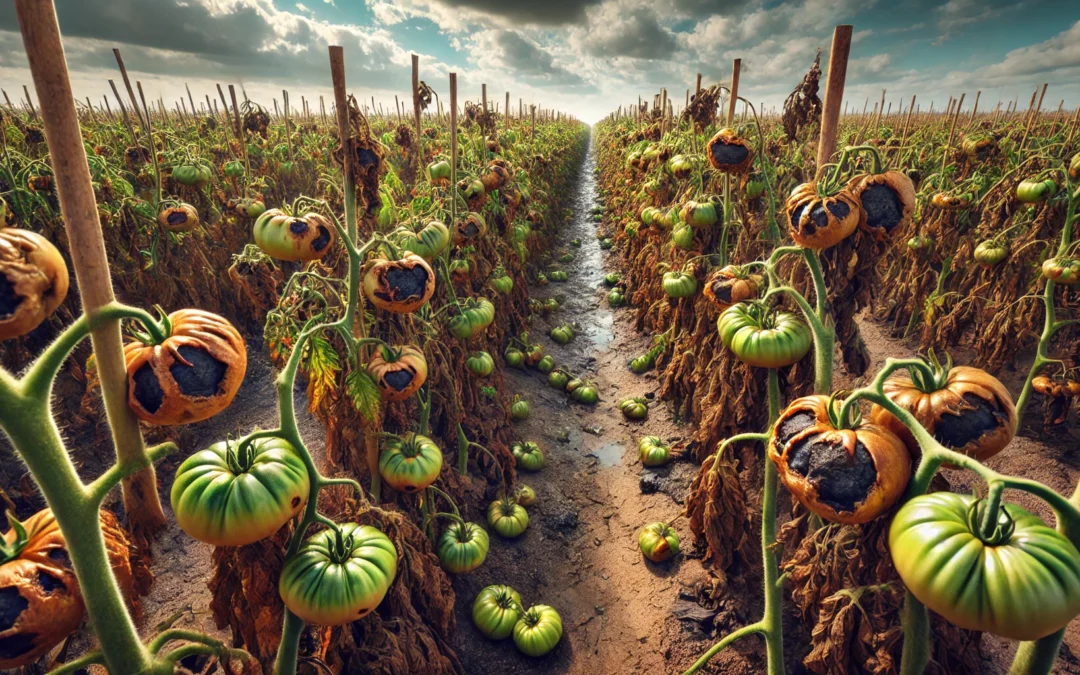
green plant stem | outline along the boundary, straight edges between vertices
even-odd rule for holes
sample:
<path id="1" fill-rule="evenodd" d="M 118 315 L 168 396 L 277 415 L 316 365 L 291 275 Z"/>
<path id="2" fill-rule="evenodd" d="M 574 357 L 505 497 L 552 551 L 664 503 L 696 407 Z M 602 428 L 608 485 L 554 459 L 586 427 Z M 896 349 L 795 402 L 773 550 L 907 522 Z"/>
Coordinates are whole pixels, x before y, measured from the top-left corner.
<path id="1" fill-rule="evenodd" d="M 1009 675 L 1048 675 L 1051 671 L 1056 660 L 1064 637 L 1065 629 L 1062 629 L 1048 636 L 1036 641 L 1021 643 L 1009 671 Z"/>
<path id="2" fill-rule="evenodd" d="M 741 628 L 726 636 L 714 645 L 699 658 L 683 675 L 692 675 L 697 672 L 708 663 L 711 658 L 722 651 L 733 643 L 744 637 L 751 635 L 764 633 L 765 628 L 762 622 L 758 622 Z"/>
<path id="3" fill-rule="evenodd" d="M 1037 345 L 1035 358 L 1016 403 L 1017 431 L 1022 428 L 1022 422 L 1033 391 L 1033 380 L 1045 366 L 1058 361 L 1049 357 L 1049 346 L 1054 334 L 1071 322 L 1057 320 L 1054 299 L 1055 283 L 1047 278 L 1043 294 L 1044 314 L 1044 327 Z M 1066 178 L 1066 190 L 1069 196 L 1066 215 L 1056 255 L 1064 255 L 1072 244 L 1072 229 L 1080 216 L 1078 209 L 1080 199 L 1070 179 Z"/>
<path id="4" fill-rule="evenodd" d="M 692 675 L 705 666 L 710 659 L 734 642 L 749 635 L 760 634 L 765 638 L 767 655 L 767 675 L 784 675 L 783 633 L 782 628 L 783 600 L 776 551 L 776 501 L 778 486 L 778 474 L 775 464 L 766 457 L 764 471 L 764 483 L 762 495 L 762 521 L 761 538 L 763 569 L 763 589 L 765 605 L 762 620 L 744 627 L 724 637 L 700 657 L 683 675 Z M 775 369 L 768 369 L 768 424 L 770 428 L 780 414 L 780 396 L 778 374 Z M 768 434 L 751 434 L 738 435 L 727 439 L 720 444 L 714 464 L 719 462 L 720 456 L 727 446 L 734 442 L 745 440 L 768 442 Z"/>
<path id="5" fill-rule="evenodd" d="M 762 496 L 762 525 L 761 538 L 765 605 L 762 623 L 767 646 L 768 675 L 784 675 L 783 629 L 782 622 L 783 605 L 782 586 L 778 583 L 779 567 L 776 552 L 776 503 L 778 487 L 778 471 L 774 463 L 765 456 L 764 461 L 764 484 Z M 777 369 L 768 369 L 768 399 L 769 429 L 780 414 L 780 396 Z"/>
<path id="6" fill-rule="evenodd" d="M 295 673 L 299 654 L 299 642 L 306 623 L 286 607 L 284 611 L 284 621 L 282 634 L 274 669 L 274 675 L 287 675 Z"/>
<path id="7" fill-rule="evenodd" d="M 902 611 L 901 623 L 904 635 L 901 660 L 900 675 L 922 675 L 929 661 L 929 644 L 930 636 L 928 611 L 924 605 L 908 591 L 905 596 L 905 601 Z"/>
<path id="8" fill-rule="evenodd" d="M 155 663 L 141 642 L 112 571 L 99 522 L 99 509 L 94 497 L 81 482 L 50 412 L 48 392 L 38 391 L 3 400 L 4 413 L 0 425 L 26 464 L 50 507 L 62 532 L 77 576 L 82 580 L 81 591 L 91 623 L 111 672 L 129 674 L 149 672 Z"/>
<path id="9" fill-rule="evenodd" d="M 828 394 L 832 388 L 833 356 L 835 349 L 835 332 L 830 312 L 827 291 L 817 251 L 803 248 L 803 255 L 811 274 L 815 289 L 815 311 L 818 320 L 817 324 L 811 323 L 811 327 L 814 331 L 815 375 L 815 394 Z"/>

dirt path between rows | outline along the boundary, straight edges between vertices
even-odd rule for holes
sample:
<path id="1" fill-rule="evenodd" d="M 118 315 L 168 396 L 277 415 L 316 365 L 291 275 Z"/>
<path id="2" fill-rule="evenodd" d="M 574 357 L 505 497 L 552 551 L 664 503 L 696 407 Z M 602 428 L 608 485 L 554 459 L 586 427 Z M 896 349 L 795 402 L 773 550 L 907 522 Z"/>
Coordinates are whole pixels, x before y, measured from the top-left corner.
<path id="1" fill-rule="evenodd" d="M 602 281 L 607 269 L 615 270 L 616 254 L 601 251 L 591 210 L 597 203 L 591 153 L 582 174 L 574 215 L 552 249 L 552 260 L 567 250 L 576 256 L 572 263 L 558 265 L 569 273 L 569 281 L 530 289 L 530 296 L 543 300 L 554 295 L 562 304 L 558 311 L 533 321 L 531 339 L 541 342 L 558 365 L 599 384 L 601 402 L 592 408 L 571 401 L 562 391 L 547 387 L 547 377 L 535 370 L 507 370 L 506 385 L 530 403 L 530 418 L 515 425 L 518 439 L 538 442 L 546 456 L 546 468 L 535 474 L 520 473 L 520 480 L 536 489 L 538 501 L 530 510 L 530 526 L 521 538 L 509 542 L 493 535 L 490 553 L 483 567 L 454 581 L 458 627 L 454 645 L 469 673 L 659 673 L 680 672 L 706 648 L 704 636 L 687 631 L 671 616 L 680 593 L 704 575 L 699 561 L 682 555 L 657 566 L 645 560 L 637 547 L 637 530 L 646 523 L 677 517 L 695 467 L 679 461 L 655 471 L 643 468 L 638 459 L 637 439 L 650 434 L 675 443 L 689 436 L 690 429 L 676 424 L 665 404 L 654 404 L 644 422 L 627 422 L 617 408 L 618 401 L 631 396 L 652 396 L 659 386 L 654 374 L 634 376 L 626 362 L 649 348 L 649 340 L 632 329 L 630 309 L 610 310 Z M 518 654 L 511 641 L 490 643 L 471 625 L 471 603 L 476 594 L 488 584 L 509 584 L 521 594 L 524 605 L 548 604 L 560 611 L 565 635 L 556 650 L 539 660 Z M 563 347 L 547 337 L 551 327 L 571 323 L 578 337 Z M 684 520 L 675 523 L 686 551 L 692 540 Z M 473 509 L 468 517 L 483 523 L 483 514 Z M 577 238 L 581 247 L 569 245 Z"/>

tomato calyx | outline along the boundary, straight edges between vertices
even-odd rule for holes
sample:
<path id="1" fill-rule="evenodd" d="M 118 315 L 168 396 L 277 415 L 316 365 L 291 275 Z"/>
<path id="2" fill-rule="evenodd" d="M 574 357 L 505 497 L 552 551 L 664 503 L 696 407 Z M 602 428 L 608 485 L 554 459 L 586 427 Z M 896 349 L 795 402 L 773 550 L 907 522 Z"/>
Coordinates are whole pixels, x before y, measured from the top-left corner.
<path id="1" fill-rule="evenodd" d="M 254 447 L 254 442 L 250 439 L 245 439 L 235 446 L 228 438 L 226 441 L 226 460 L 230 470 L 233 474 L 238 475 L 248 472 L 253 464 L 257 453 Z"/>
<path id="2" fill-rule="evenodd" d="M 947 386 L 949 374 L 953 365 L 951 355 L 946 352 L 944 365 L 940 362 L 933 349 L 927 351 L 924 367 L 908 366 L 908 370 L 912 381 L 921 392 L 929 394 L 943 389 Z"/>
<path id="3" fill-rule="evenodd" d="M 997 506 L 996 517 L 987 518 L 986 512 L 990 505 L 987 499 L 978 499 L 969 506 L 967 513 L 967 521 L 969 529 L 987 546 L 1000 546 L 1009 542 L 1014 532 L 1015 522 L 1004 507 Z"/>
<path id="4" fill-rule="evenodd" d="M 831 425 L 838 430 L 847 430 L 854 429 L 860 426 L 862 422 L 862 411 L 859 404 L 848 406 L 848 413 L 844 414 L 844 401 L 851 394 L 851 390 L 839 390 L 832 393 L 827 403 L 827 414 Z M 853 454 L 856 448 L 852 443 L 850 448 L 848 448 L 849 454 Z"/>
<path id="5" fill-rule="evenodd" d="M 130 328 L 130 332 L 133 337 L 147 346 L 156 346 L 165 342 L 172 334 L 172 322 L 169 316 L 160 305 L 155 304 L 153 308 L 161 318 L 160 322 L 151 324 L 144 322 L 145 332 Z"/>
<path id="6" fill-rule="evenodd" d="M 335 535 L 329 547 L 329 557 L 332 563 L 339 565 L 343 564 L 349 560 L 351 556 L 354 543 L 354 539 L 352 534 L 344 535 L 341 526 L 334 525 L 334 531 Z"/>
<path id="7" fill-rule="evenodd" d="M 27 532 L 23 523 L 14 516 L 11 511 L 6 511 L 5 515 L 11 528 L 16 534 L 16 538 L 11 544 L 7 544 L 4 538 L 0 536 L 0 564 L 5 564 L 19 557 L 22 553 L 28 543 L 29 539 Z"/>

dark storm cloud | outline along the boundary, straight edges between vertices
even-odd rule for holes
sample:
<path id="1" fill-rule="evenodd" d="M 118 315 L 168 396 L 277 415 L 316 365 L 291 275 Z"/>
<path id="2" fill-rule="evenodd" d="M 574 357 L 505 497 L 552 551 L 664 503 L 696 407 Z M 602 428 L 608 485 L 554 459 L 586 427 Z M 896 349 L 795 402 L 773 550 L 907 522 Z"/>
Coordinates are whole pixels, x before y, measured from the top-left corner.
<path id="1" fill-rule="evenodd" d="M 600 4 L 603 0 L 435 0 L 438 4 L 453 8 L 465 8 L 505 17 L 512 20 L 544 25 L 562 25 L 576 23 L 584 19 L 586 8 Z"/>
<path id="2" fill-rule="evenodd" d="M 584 82 L 580 76 L 555 64 L 551 54 L 524 38 L 517 31 L 506 30 L 498 32 L 495 41 L 502 53 L 503 65 L 519 74 L 530 76 L 538 76 L 556 81 L 561 84 L 578 85 Z"/>
<path id="3" fill-rule="evenodd" d="M 176 0 L 110 0 L 104 3 L 85 0 L 56 0 L 57 12 L 71 69 L 116 69 L 111 47 L 120 47 L 128 68 L 139 72 L 190 77 L 262 79 L 310 83 L 329 81 L 327 44 L 343 44 L 350 68 L 362 70 L 365 86 L 396 87 L 408 73 L 408 66 L 392 62 L 397 48 L 389 37 L 369 37 L 340 28 L 327 28 L 319 34 L 310 23 L 294 15 L 278 19 L 271 26 L 273 7 L 268 4 L 234 7 L 232 12 L 214 15 L 202 3 L 190 1 L 180 5 Z M 12 3 L 0 1 L 0 31 L 19 31 Z M 2 58 L 13 65 L 25 65 L 24 55 L 17 53 Z"/>
<path id="4" fill-rule="evenodd" d="M 97 39 L 122 44 L 131 44 L 190 53 L 227 56 L 250 53 L 260 40 L 268 37 L 270 30 L 262 16 L 253 8 L 243 8 L 233 13 L 215 17 L 198 1 L 181 5 L 171 0 L 109 0 L 105 2 L 86 0 L 56 0 L 55 4 L 62 33 L 66 37 Z M 0 6 L 0 30 L 19 31 L 13 3 L 4 1 Z"/>
<path id="5" fill-rule="evenodd" d="M 603 57 L 629 57 L 643 59 L 665 60 L 673 58 L 676 53 L 677 43 L 675 36 L 661 26 L 655 14 L 649 9 L 639 7 L 631 10 L 620 12 L 613 23 L 608 22 L 609 16 L 593 16 L 591 29 L 585 39 L 585 48 L 591 55 Z"/>

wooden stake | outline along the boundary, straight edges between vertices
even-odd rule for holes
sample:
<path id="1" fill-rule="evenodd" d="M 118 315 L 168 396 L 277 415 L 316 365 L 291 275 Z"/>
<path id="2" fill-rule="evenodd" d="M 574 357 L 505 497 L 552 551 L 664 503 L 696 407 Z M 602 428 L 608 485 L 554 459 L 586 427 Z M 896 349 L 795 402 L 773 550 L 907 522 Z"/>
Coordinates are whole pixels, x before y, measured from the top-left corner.
<path id="1" fill-rule="evenodd" d="M 412 54 L 412 84 L 413 106 L 415 129 L 415 137 L 414 146 L 415 160 L 418 166 L 422 162 L 421 137 L 421 111 L 419 89 L 419 56 L 416 54 Z"/>
<path id="2" fill-rule="evenodd" d="M 820 172 L 823 165 L 829 162 L 835 150 L 840 107 L 843 96 L 852 35 L 852 25 L 840 25 L 835 28 L 831 47 L 818 151 L 816 163 L 817 171 Z"/>
<path id="3" fill-rule="evenodd" d="M 28 0 L 16 0 L 16 7 L 31 72 L 42 109 L 42 119 L 51 157 L 57 193 L 84 312 L 90 314 L 115 300 L 96 201 L 72 94 L 68 71 L 53 3 Z M 110 321 L 92 328 L 91 336 L 99 381 L 119 465 L 146 465 L 142 469 L 122 481 L 124 505 L 131 526 L 140 537 L 147 537 L 166 526 L 166 521 L 159 499 L 154 469 L 147 456 L 139 423 L 127 404 L 127 374 L 119 321 Z M 131 621 L 126 613 L 110 618 L 114 621 Z M 98 626 L 98 634 L 107 627 Z"/>
<path id="4" fill-rule="evenodd" d="M 27 106 L 30 112 L 32 119 L 37 119 L 37 114 L 27 87 L 27 86 L 23 84 L 24 92 L 27 102 Z"/>
<path id="5" fill-rule="evenodd" d="M 507 90 L 505 99 L 504 116 L 504 129 L 509 129 L 510 113 L 510 94 Z"/>

